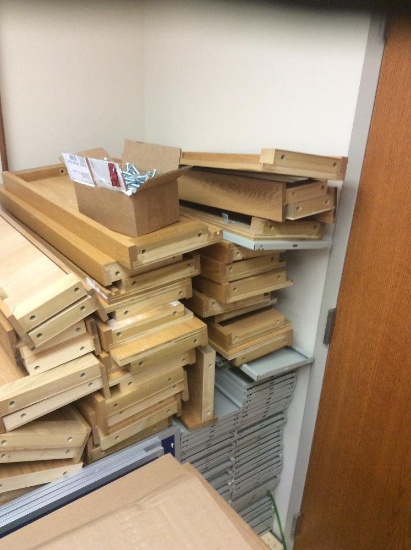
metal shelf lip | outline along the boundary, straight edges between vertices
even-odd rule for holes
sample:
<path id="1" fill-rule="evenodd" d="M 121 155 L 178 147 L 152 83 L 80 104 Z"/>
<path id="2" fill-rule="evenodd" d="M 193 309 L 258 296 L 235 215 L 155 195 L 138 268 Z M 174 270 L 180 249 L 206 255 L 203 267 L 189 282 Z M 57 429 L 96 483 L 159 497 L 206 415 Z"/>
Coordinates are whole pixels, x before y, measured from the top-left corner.
<path id="1" fill-rule="evenodd" d="M 304 355 L 292 348 L 283 348 L 251 362 L 246 363 L 239 367 L 241 371 L 246 374 L 255 381 L 262 380 L 273 376 L 277 376 L 298 368 L 313 363 L 313 357 L 308 357 Z"/>
<path id="2" fill-rule="evenodd" d="M 233 233 L 223 229 L 223 239 L 252 250 L 294 250 L 299 249 L 303 250 L 318 249 L 331 249 L 332 243 L 331 237 L 327 236 L 322 239 L 314 240 L 291 240 L 265 239 L 261 240 L 253 239 Z"/>

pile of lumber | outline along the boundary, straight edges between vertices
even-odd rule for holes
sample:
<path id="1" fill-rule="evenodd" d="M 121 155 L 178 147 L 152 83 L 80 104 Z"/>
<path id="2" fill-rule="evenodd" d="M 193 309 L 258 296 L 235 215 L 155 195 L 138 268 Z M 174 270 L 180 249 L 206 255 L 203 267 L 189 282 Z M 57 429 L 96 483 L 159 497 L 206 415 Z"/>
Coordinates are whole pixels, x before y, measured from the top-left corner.
<path id="1" fill-rule="evenodd" d="M 178 181 L 180 199 L 185 200 L 186 214 L 211 223 L 223 228 L 230 224 L 229 230 L 253 239 L 319 239 L 323 236 L 324 223 L 334 223 L 338 188 L 329 184 L 329 180 L 343 180 L 348 159 L 341 157 L 331 157 L 299 153 L 275 149 L 262 149 L 259 155 L 183 152 L 180 159 L 181 165 L 190 165 L 195 167 L 180 177 Z"/>
<path id="2" fill-rule="evenodd" d="M 94 343 L 93 359 L 100 370 L 100 387 L 76 397 L 76 406 L 86 420 L 91 431 L 85 446 L 84 462 L 91 462 L 167 427 L 173 415 L 178 414 L 188 426 L 201 425 L 214 420 L 213 401 L 215 351 L 208 346 L 207 326 L 182 304 L 182 300 L 192 296 L 192 278 L 200 274 L 199 249 L 221 240 L 221 231 L 202 222 L 183 218 L 177 223 L 144 236 L 131 238 L 109 230 L 78 211 L 73 185 L 63 165 L 12 174 L 4 173 L 4 184 L 0 189 L 0 200 L 10 220 L 19 220 L 18 227 L 36 243 L 47 257 L 59 262 L 97 297 L 98 309 L 87 321 L 85 336 L 79 329 L 78 336 L 65 334 L 71 347 L 75 347 L 81 338 L 92 336 Z M 55 340 L 51 347 L 37 349 L 35 358 L 31 349 L 21 349 L 20 356 L 37 377 L 48 367 L 54 371 L 61 344 Z M 86 349 L 84 340 L 80 347 Z"/>
<path id="3" fill-rule="evenodd" d="M 15 227 L 15 223 L 2 213 L 0 220 L 2 243 L 0 250 L 0 440 L 0 493 L 10 493 L 53 480 L 82 466 L 82 455 L 90 430 L 81 417 L 70 404 L 82 397 L 103 387 L 100 361 L 95 357 L 96 341 L 92 333 L 92 314 L 100 309 L 94 289 L 88 288 L 79 277 L 48 257 Z M 68 428 L 67 434 L 59 434 L 63 425 Z"/>
<path id="4" fill-rule="evenodd" d="M 290 286 L 294 283 L 287 278 L 285 261 L 281 261 L 280 252 L 266 251 L 253 251 L 224 240 L 201 250 L 201 274 L 193 279 L 194 288 L 192 297 L 186 301 L 187 307 L 207 322 L 210 345 L 221 355 L 231 361 L 233 365 L 238 366 L 292 343 L 292 326 L 285 316 L 273 307 L 276 300 L 273 295 L 274 291 Z"/>

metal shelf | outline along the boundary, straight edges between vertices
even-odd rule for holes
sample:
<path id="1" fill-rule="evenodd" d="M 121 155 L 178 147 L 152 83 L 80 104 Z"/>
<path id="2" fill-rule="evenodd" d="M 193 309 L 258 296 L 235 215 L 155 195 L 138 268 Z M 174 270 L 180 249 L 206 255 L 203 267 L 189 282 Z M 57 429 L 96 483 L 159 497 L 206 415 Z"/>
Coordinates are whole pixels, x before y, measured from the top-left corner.
<path id="1" fill-rule="evenodd" d="M 267 355 L 248 363 L 246 363 L 239 367 L 241 371 L 248 375 L 251 378 L 256 381 L 263 380 L 273 376 L 277 376 L 286 372 L 291 371 L 302 366 L 308 365 L 313 362 L 313 358 L 307 357 L 292 348 L 282 348 Z"/>
<path id="2" fill-rule="evenodd" d="M 252 250 L 294 250 L 298 249 L 303 250 L 307 250 L 330 249 L 332 245 L 332 240 L 331 235 L 325 235 L 323 239 L 317 240 L 268 240 L 270 239 L 259 240 L 248 238 L 224 229 L 223 232 L 223 239 Z"/>

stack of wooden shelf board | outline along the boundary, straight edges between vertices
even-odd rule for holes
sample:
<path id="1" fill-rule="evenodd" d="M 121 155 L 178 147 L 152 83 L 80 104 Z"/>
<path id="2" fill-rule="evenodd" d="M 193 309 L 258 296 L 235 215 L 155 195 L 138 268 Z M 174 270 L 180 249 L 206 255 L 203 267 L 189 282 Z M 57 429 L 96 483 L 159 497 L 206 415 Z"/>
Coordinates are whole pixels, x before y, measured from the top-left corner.
<path id="1" fill-rule="evenodd" d="M 90 316 L 100 308 L 94 290 L 87 287 L 79 277 L 49 258 L 17 229 L 15 223 L 5 214 L 1 212 L 0 225 L 2 244 L 0 251 L 0 430 L 0 493 L 4 502 L 9 494 L 61 477 L 82 466 L 82 454 L 90 429 L 70 404 L 82 397 L 102 387 L 102 366 L 94 353 L 96 346 L 95 335 L 90 334 L 94 322 Z M 59 435 L 60 429 L 68 429 L 67 434 Z"/>
<path id="2" fill-rule="evenodd" d="M 0 186 L 0 202 L 12 214 L 50 257 L 56 258 L 88 285 L 98 298 L 99 314 L 94 316 L 94 327 L 99 347 L 94 353 L 102 367 L 102 385 L 99 391 L 90 393 L 76 403 L 92 429 L 86 446 L 85 461 L 92 462 L 167 427 L 173 414 L 179 414 L 187 426 L 197 426 L 214 420 L 213 399 L 215 351 L 208 346 L 207 326 L 182 304 L 181 300 L 192 296 L 192 278 L 200 273 L 200 260 L 197 250 L 221 240 L 221 230 L 209 227 L 206 223 L 182 217 L 179 222 L 149 234 L 133 238 L 111 231 L 78 211 L 73 185 L 63 165 L 40 169 L 3 174 L 4 186 Z"/>
<path id="3" fill-rule="evenodd" d="M 179 196 L 185 203 L 184 214 L 193 218 L 204 220 L 243 236 L 256 240 L 273 239 L 322 239 L 324 223 L 334 223 L 337 197 L 337 187 L 328 185 L 328 180 L 342 180 L 345 174 L 347 159 L 343 157 L 330 157 L 263 148 L 260 155 L 205 153 L 184 152 L 179 160 L 182 165 L 192 165 L 194 168 L 179 178 Z"/>
<path id="4" fill-rule="evenodd" d="M 186 301 L 187 307 L 207 322 L 210 345 L 220 354 L 237 366 L 288 345 L 292 343 L 292 324 L 278 311 L 273 306 L 276 300 L 272 292 L 292 285 L 292 281 L 287 279 L 285 262 L 280 260 L 280 252 L 264 251 L 253 251 L 226 241 L 222 241 L 201 250 L 201 274 L 193 279 L 194 288 L 192 297 Z"/>

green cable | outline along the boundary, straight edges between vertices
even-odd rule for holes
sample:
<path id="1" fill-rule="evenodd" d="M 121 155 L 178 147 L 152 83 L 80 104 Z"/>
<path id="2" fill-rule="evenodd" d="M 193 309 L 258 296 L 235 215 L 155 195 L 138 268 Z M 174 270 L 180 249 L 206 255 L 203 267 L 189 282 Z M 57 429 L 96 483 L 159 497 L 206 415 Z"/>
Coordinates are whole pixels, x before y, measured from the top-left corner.
<path id="1" fill-rule="evenodd" d="M 272 507 L 273 508 L 280 532 L 281 542 L 284 548 L 284 550 L 287 550 L 286 541 L 285 543 L 285 538 L 282 526 L 281 521 L 276 503 L 273 495 L 271 491 L 267 489 L 267 494 L 271 501 Z"/>

